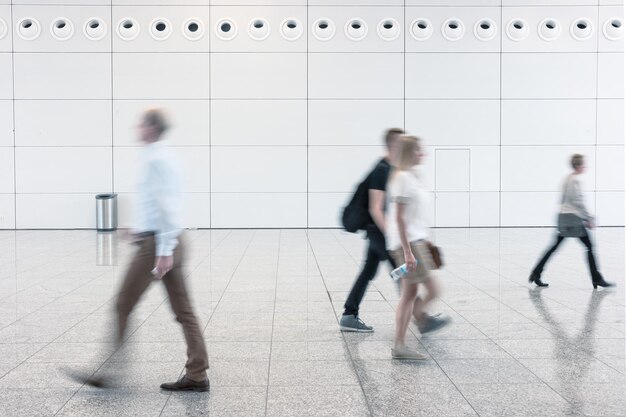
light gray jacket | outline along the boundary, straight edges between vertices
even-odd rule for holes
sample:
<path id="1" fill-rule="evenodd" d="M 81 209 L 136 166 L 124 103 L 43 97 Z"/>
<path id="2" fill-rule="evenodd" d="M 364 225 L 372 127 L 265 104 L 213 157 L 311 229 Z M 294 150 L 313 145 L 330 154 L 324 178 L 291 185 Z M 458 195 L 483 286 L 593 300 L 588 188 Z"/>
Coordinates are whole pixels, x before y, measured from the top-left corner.
<path id="1" fill-rule="evenodd" d="M 570 174 L 566 179 L 564 184 L 562 201 L 560 213 L 572 213 L 586 220 L 592 220 L 593 216 L 587 211 L 584 201 L 584 197 L 581 190 L 580 182 L 577 178 L 576 175 Z"/>

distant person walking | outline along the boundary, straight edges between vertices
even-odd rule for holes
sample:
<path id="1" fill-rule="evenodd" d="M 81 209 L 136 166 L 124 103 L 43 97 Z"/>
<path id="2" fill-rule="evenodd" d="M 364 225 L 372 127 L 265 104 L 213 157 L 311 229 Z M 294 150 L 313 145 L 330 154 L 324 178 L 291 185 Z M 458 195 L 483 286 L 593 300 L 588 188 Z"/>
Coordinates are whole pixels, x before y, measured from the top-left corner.
<path id="1" fill-rule="evenodd" d="M 529 282 L 545 288 L 549 285 L 541 280 L 541 276 L 546 264 L 551 256 L 557 249 L 564 239 L 568 237 L 578 237 L 587 249 L 587 258 L 593 287 L 611 287 L 616 284 L 605 281 L 598 269 L 594 254 L 592 244 L 587 229 L 593 229 L 595 225 L 594 217 L 587 212 L 578 176 L 585 171 L 584 155 L 576 154 L 571 157 L 571 165 L 573 172 L 567 176 L 564 182 L 558 224 L 558 229 L 554 245 L 550 247 L 533 270 L 529 278 Z"/>
<path id="2" fill-rule="evenodd" d="M 411 136 L 402 136 L 398 141 L 388 186 L 388 191 L 390 204 L 388 209 L 386 236 L 392 259 L 398 265 L 406 264 L 408 272 L 401 278 L 401 295 L 396 311 L 396 326 L 395 343 L 392 352 L 392 359 L 427 359 L 427 356 L 409 348 L 405 344 L 406 332 L 412 316 L 427 332 L 441 327 L 448 323 L 449 319 L 426 315 L 423 308 L 440 294 L 431 270 L 436 268 L 429 250 L 430 223 L 428 213 L 431 199 L 430 194 L 423 184 L 416 169 L 426 155 L 418 138 Z M 426 287 L 427 293 L 423 299 L 417 296 L 419 283 Z"/>
<path id="3" fill-rule="evenodd" d="M 364 296 L 369 283 L 375 276 L 380 262 L 389 260 L 393 268 L 397 267 L 388 256 L 384 234 L 385 228 L 385 216 L 384 212 L 386 188 L 391 167 L 390 160 L 396 142 L 403 133 L 402 129 L 394 128 L 387 131 L 385 137 L 386 154 L 364 180 L 364 185 L 367 191 L 367 198 L 368 216 L 366 230 L 368 242 L 369 241 L 365 263 L 362 270 L 355 281 L 344 305 L 344 312 L 339 322 L 341 331 L 358 332 L 374 332 L 373 327 L 365 324 L 359 317 L 359 307 Z"/>

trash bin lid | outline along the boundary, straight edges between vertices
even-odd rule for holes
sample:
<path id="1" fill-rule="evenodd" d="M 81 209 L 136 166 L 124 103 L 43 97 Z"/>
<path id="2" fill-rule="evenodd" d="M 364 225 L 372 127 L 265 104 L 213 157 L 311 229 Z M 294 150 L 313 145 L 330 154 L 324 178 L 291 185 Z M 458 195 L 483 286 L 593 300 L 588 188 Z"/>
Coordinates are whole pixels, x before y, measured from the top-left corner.
<path id="1" fill-rule="evenodd" d="M 96 194 L 96 199 L 111 199 L 116 197 L 118 195 L 116 194 L 98 194 L 97 196 Z"/>

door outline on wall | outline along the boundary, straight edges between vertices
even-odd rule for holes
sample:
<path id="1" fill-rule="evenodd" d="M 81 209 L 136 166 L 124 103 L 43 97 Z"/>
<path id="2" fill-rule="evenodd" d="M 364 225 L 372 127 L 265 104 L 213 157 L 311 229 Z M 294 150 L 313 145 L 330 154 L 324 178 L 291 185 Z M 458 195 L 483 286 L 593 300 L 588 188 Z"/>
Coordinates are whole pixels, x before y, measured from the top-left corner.
<path id="1" fill-rule="evenodd" d="M 470 191 L 471 187 L 471 148 L 441 148 L 439 149 L 435 149 L 434 168 L 434 207 L 433 222 L 435 227 L 470 227 L 471 211 L 471 195 Z M 467 169 L 465 173 L 466 182 L 466 186 L 461 187 L 457 190 L 446 190 L 447 187 L 442 183 L 440 175 L 437 175 L 438 170 L 441 166 L 441 159 L 446 152 L 461 152 L 465 154 L 465 159 L 467 162 Z M 438 216 L 439 210 L 442 206 L 439 201 L 442 194 L 444 195 L 450 193 L 467 193 L 467 219 L 463 223 L 463 225 L 440 225 L 440 220 L 441 216 Z"/>

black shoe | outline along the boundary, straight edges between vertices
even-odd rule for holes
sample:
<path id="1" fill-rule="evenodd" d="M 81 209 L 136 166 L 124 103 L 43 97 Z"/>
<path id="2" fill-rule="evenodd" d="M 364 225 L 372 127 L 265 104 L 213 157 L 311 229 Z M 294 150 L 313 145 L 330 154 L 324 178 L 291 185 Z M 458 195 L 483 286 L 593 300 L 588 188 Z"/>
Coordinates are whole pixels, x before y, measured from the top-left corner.
<path id="1" fill-rule="evenodd" d="M 603 287 L 615 287 L 615 283 L 605 281 L 602 277 L 598 279 L 593 281 L 592 283 L 595 290 L 598 286 Z"/>
<path id="2" fill-rule="evenodd" d="M 177 381 L 172 383 L 163 383 L 160 387 L 165 390 L 176 391 L 186 391 L 205 392 L 210 390 L 210 384 L 208 378 L 206 378 L 202 381 L 194 381 L 188 378 L 187 378 L 185 374 L 182 378 Z"/>
<path id="3" fill-rule="evenodd" d="M 547 287 L 550 285 L 549 284 L 542 282 L 541 277 L 538 275 L 534 273 L 530 275 L 529 279 L 529 283 L 533 283 L 533 282 L 539 287 Z"/>

